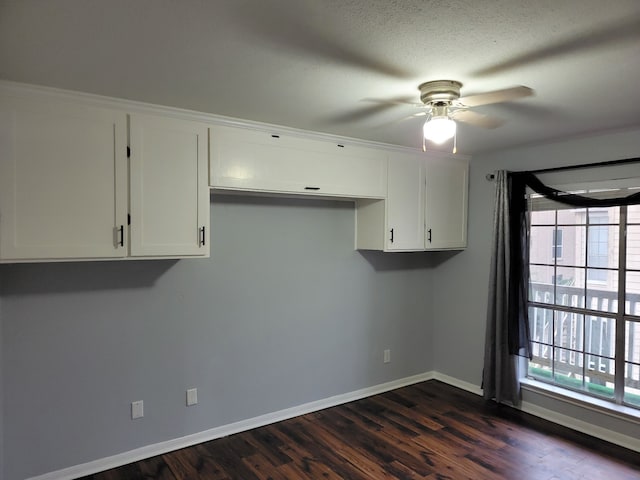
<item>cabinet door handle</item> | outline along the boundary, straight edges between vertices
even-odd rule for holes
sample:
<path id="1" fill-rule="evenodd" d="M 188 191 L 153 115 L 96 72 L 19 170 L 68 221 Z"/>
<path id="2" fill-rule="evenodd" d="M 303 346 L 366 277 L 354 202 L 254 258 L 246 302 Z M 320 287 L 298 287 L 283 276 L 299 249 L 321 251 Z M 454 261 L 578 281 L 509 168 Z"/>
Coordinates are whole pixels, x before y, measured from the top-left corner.
<path id="1" fill-rule="evenodd" d="M 122 225 L 118 228 L 119 238 L 118 245 L 122 247 L 124 246 L 124 226 Z"/>
<path id="2" fill-rule="evenodd" d="M 431 243 L 432 241 L 432 230 L 430 229 L 428 229 L 428 242 Z"/>
<path id="3" fill-rule="evenodd" d="M 205 246 L 206 244 L 206 227 L 204 226 L 200 228 L 200 242 L 201 246 Z"/>
<path id="4" fill-rule="evenodd" d="M 307 186 L 306 185 L 305 190 L 313 190 L 315 191 L 320 190 L 320 187 L 315 187 Z"/>
<path id="5" fill-rule="evenodd" d="M 390 237 L 390 242 L 393 243 L 394 241 L 394 228 L 391 228 L 390 231 L 391 236 Z"/>

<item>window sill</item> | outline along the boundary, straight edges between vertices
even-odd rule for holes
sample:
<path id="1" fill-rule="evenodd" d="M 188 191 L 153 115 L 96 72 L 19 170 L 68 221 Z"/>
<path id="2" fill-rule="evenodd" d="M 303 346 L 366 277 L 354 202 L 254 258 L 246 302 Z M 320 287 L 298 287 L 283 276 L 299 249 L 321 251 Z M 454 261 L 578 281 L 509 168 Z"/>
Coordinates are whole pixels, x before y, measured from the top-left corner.
<path id="1" fill-rule="evenodd" d="M 523 389 L 565 402 L 576 406 L 640 425 L 640 410 L 622 405 L 617 405 L 610 402 L 587 395 L 558 387 L 539 381 L 528 378 L 522 378 L 520 382 Z"/>

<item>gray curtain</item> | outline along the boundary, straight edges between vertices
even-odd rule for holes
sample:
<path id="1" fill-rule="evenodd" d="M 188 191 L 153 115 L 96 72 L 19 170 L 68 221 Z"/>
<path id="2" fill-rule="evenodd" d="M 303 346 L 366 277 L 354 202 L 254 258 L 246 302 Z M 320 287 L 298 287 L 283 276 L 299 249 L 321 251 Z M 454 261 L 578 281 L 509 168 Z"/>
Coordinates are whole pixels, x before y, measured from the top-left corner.
<path id="1" fill-rule="evenodd" d="M 493 235 L 485 344 L 483 379 L 482 385 L 485 399 L 489 400 L 494 399 L 498 402 L 519 405 L 520 399 L 520 390 L 518 370 L 519 357 L 510 353 L 509 344 L 509 288 L 519 282 L 519 278 L 510 278 L 512 270 L 511 260 L 512 256 L 511 245 L 510 186 L 508 171 L 498 171 L 496 177 L 496 191 L 494 212 Z"/>

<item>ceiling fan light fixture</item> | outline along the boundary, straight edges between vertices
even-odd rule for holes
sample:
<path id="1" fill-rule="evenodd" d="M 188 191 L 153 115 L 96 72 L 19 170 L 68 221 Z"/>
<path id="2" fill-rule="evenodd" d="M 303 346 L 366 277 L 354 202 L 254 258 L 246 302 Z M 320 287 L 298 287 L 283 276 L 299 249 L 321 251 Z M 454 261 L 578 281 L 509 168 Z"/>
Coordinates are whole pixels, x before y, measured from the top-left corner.
<path id="1" fill-rule="evenodd" d="M 423 129 L 424 137 L 427 140 L 437 144 L 441 144 L 455 136 L 456 130 L 456 122 L 446 115 L 441 116 L 434 116 L 425 122 Z"/>

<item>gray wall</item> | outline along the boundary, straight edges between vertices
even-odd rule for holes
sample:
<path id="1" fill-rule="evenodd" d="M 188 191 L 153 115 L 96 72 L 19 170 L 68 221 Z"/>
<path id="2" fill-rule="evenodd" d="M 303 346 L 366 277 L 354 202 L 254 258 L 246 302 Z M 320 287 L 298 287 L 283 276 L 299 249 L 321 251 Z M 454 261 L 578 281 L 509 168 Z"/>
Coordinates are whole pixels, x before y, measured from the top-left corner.
<path id="1" fill-rule="evenodd" d="M 472 159 L 470 176 L 469 247 L 459 255 L 435 267 L 433 287 L 434 343 L 434 366 L 436 371 L 478 386 L 481 384 L 490 256 L 495 184 L 486 180 L 485 175 L 499 169 L 518 170 L 531 170 L 566 165 L 597 162 L 616 159 L 640 157 L 640 130 L 636 130 L 585 138 L 579 138 L 536 147 L 527 147 L 491 154 L 477 156 Z M 622 169 L 592 169 L 555 176 L 565 181 L 582 179 L 615 178 L 620 170 L 640 176 L 640 167 L 636 165 Z M 620 431 L 619 424 L 604 417 L 595 418 L 592 414 L 588 420 L 605 427 Z M 556 403 L 556 410 L 562 409 L 565 416 L 569 410 L 579 418 L 584 418 L 585 412 L 574 407 L 568 409 Z M 531 395 L 524 400 L 536 402 L 537 396 Z M 636 425 L 634 432 L 640 438 Z"/>
<path id="2" fill-rule="evenodd" d="M 350 202 L 236 197 L 212 197 L 212 255 L 210 259 L 170 261 L 135 261 L 60 263 L 1 266 L 2 333 L 4 410 L 4 479 L 12 480 L 49 472 L 252 417 L 432 370 L 432 255 L 365 253 L 354 251 L 354 206 Z M 145 401 L 145 418 L 130 421 L 130 401 Z M 199 406 L 185 408 L 185 389 L 198 387 Z M 384 365 L 381 358 L 385 348 L 392 349 L 392 363 Z"/>

